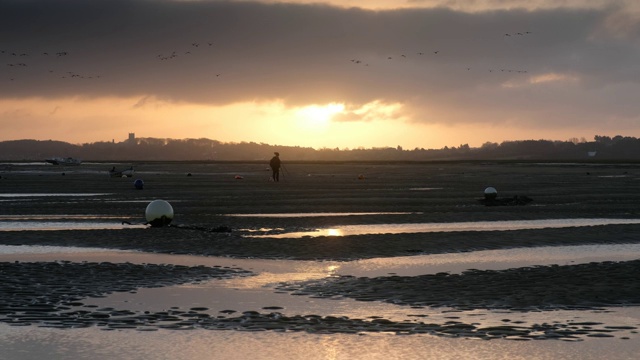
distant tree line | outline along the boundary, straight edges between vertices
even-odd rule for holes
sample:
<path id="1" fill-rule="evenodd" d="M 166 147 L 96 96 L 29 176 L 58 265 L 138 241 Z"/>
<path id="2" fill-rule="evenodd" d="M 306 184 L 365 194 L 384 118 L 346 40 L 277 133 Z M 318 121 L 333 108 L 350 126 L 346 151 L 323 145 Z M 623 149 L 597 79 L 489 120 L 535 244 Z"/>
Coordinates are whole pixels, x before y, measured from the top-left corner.
<path id="1" fill-rule="evenodd" d="M 464 144 L 457 147 L 446 147 L 439 149 L 430 149 L 418 148 L 407 150 L 400 147 L 361 148 L 351 149 L 327 148 L 316 149 L 308 147 L 273 145 L 253 142 L 225 143 L 205 138 L 197 139 L 175 139 L 141 138 L 130 139 L 122 142 L 100 142 L 81 144 L 72 144 L 60 141 L 18 140 L 0 142 L 0 160 L 9 161 L 41 161 L 53 157 L 70 157 L 79 158 L 85 161 L 267 161 L 275 151 L 281 152 L 284 161 L 442 161 L 465 160 L 547 160 L 555 161 L 580 160 L 626 160 L 633 161 L 640 160 L 640 138 L 617 136 L 613 137 L 596 135 L 593 141 L 574 138 L 566 141 L 532 140 L 505 141 L 501 143 L 488 142 L 477 148 Z"/>

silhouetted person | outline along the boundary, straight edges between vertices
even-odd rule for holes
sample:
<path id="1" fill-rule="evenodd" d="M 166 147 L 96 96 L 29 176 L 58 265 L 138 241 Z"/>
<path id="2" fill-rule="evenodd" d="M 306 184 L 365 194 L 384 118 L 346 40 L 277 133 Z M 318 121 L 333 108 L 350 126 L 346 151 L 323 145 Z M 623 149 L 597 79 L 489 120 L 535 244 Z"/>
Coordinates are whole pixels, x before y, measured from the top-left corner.
<path id="1" fill-rule="evenodd" d="M 272 170 L 272 178 L 274 182 L 278 182 L 279 180 L 279 174 L 281 163 L 279 156 L 279 152 L 274 152 L 274 156 L 270 161 L 270 166 Z"/>

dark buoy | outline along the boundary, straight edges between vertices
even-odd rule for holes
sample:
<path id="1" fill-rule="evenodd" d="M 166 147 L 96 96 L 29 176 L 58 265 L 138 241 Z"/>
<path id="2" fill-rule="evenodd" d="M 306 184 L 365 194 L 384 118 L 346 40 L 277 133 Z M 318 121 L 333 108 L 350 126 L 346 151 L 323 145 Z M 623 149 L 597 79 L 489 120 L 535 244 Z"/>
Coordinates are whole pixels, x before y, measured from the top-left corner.
<path id="1" fill-rule="evenodd" d="M 142 190 L 144 186 L 144 183 L 142 179 L 136 179 L 134 182 L 134 187 L 139 190 Z"/>
<path id="2" fill-rule="evenodd" d="M 493 187 L 487 187 L 484 191 L 484 196 L 486 200 L 495 200 L 497 197 L 497 190 Z"/>
<path id="3" fill-rule="evenodd" d="M 187 176 L 190 177 L 193 175 L 190 173 L 188 173 Z"/>

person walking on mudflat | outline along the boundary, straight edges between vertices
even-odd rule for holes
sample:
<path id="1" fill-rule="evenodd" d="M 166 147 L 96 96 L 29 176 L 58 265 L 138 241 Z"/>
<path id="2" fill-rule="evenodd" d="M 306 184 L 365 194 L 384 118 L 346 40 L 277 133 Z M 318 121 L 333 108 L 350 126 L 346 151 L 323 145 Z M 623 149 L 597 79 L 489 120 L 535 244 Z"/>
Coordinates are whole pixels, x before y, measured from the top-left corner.
<path id="1" fill-rule="evenodd" d="M 279 175 L 281 163 L 279 156 L 279 152 L 274 152 L 274 156 L 270 161 L 270 166 L 272 170 L 272 180 L 275 182 L 279 182 Z"/>

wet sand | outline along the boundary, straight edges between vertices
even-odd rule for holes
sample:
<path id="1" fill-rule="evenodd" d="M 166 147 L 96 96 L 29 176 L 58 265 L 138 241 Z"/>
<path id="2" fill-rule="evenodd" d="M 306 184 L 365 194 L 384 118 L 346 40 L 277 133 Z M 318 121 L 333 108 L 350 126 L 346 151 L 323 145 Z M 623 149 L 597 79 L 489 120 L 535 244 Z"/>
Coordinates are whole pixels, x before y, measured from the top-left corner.
<path id="1" fill-rule="evenodd" d="M 16 231 L 0 232 L 0 245 L 52 245 L 130 249 L 163 253 L 277 259 L 344 260 L 522 247 L 640 242 L 640 225 L 619 225 L 531 230 L 402 234 L 380 234 L 292 239 L 248 238 L 249 234 L 295 232 L 348 224 L 371 224 L 583 218 L 638 218 L 640 166 L 629 164 L 287 164 L 281 183 L 270 182 L 264 164 L 239 164 L 138 164 L 135 178 L 109 178 L 103 170 L 111 167 L 105 164 L 90 164 L 64 170 L 52 167 L 13 167 L 2 172 L 0 194 L 84 193 L 105 194 L 88 197 L 53 197 L 3 198 L 0 215 L 99 215 L 122 217 L 122 221 L 143 222 L 144 209 L 150 200 L 165 199 L 174 206 L 176 227 L 112 230 Z M 443 274 L 413 277 L 331 278 L 320 283 L 282 284 L 280 290 L 311 297 L 348 297 L 363 301 L 384 301 L 403 306 L 444 306 L 461 309 L 506 309 L 514 311 L 548 311 L 556 309 L 588 309 L 640 305 L 639 261 L 511 269 L 502 271 L 469 271 L 459 275 Z M 512 324 L 490 329 L 454 321 L 445 324 L 395 323 L 382 318 L 358 319 L 322 317 L 307 314 L 285 317 L 272 308 L 260 313 L 238 309 L 218 317 L 205 316 L 196 309 L 178 309 L 172 314 L 129 314 L 108 308 L 95 318 L 68 308 L 62 299 L 50 299 L 35 317 L 26 306 L 31 300 L 2 296 L 0 320 L 18 325 L 33 324 L 57 326 L 97 326 L 144 329 L 160 325 L 171 328 L 236 329 L 351 333 L 366 332 L 429 333 L 438 335 L 488 338 L 547 339 L 575 340 L 585 336 L 606 337 L 619 330 L 634 334 L 636 329 L 604 324 Z M 83 270 L 105 272 L 104 288 L 91 290 L 99 294 L 119 290 L 123 281 L 134 284 L 128 291 L 135 291 L 136 286 L 162 286 L 175 281 L 193 281 L 200 276 L 214 278 L 206 268 L 192 270 L 199 276 L 178 280 L 160 279 L 140 282 L 143 276 L 129 264 L 85 264 Z M 29 283 L 44 281 L 51 263 L 22 264 L 3 263 L 4 273 L 18 286 L 2 294 L 26 293 L 37 298 L 51 288 L 28 288 Z M 411 214 L 294 218 L 230 217 L 225 214 L 278 213 L 306 213 L 310 212 L 407 212 Z M 528 196 L 534 201 L 524 206 L 483 206 L 479 201 L 486 186 L 496 186 L 499 196 Z M 78 269 L 60 272 L 53 284 L 63 293 L 74 294 L 77 308 L 88 294 L 64 284 Z M 145 190 L 134 190 L 133 179 L 144 178 Z M 230 227 L 231 233 L 206 231 L 221 226 Z M 19 278 L 22 267 L 35 269 L 25 278 Z M 66 264 L 68 270 L 78 265 Z"/>

